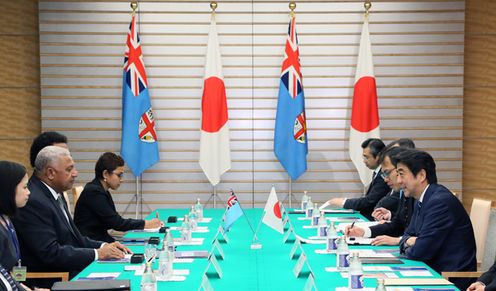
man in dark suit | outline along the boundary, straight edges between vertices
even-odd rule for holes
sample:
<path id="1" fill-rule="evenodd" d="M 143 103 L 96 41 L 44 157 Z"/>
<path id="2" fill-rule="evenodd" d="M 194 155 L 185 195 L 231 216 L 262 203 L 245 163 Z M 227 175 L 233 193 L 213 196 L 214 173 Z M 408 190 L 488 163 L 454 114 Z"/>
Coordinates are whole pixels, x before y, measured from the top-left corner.
<path id="1" fill-rule="evenodd" d="M 81 235 L 68 212 L 65 202 L 61 193 L 72 188 L 77 172 L 73 161 L 68 150 L 57 146 L 48 146 L 41 150 L 37 156 L 35 163 L 35 173 L 29 180 L 28 187 L 31 193 L 30 199 L 24 208 L 20 209 L 13 221 L 16 229 L 20 244 L 23 264 L 27 265 L 28 271 L 48 271 L 69 272 L 71 276 L 74 276 L 94 260 L 118 259 L 123 258 L 125 253 L 130 250 L 118 243 L 108 244 L 99 241 L 95 241 Z M 40 283 L 49 287 L 51 282 Z"/>
<path id="2" fill-rule="evenodd" d="M 468 291 L 496 291 L 496 262 L 488 271 L 481 275 L 481 277 L 475 283 L 471 284 L 467 290 Z"/>
<path id="3" fill-rule="evenodd" d="M 414 199 L 404 194 L 400 184 L 397 181 L 397 172 L 392 160 L 405 149 L 398 147 L 392 147 L 381 153 L 381 175 L 390 188 L 392 193 L 397 193 L 400 198 L 397 200 L 399 210 L 395 213 L 391 220 L 392 212 L 384 208 L 374 210 L 373 215 L 374 217 L 380 213 L 382 218 L 391 221 L 387 223 L 383 223 L 368 227 L 360 227 L 356 225 L 352 228 L 348 226 L 345 231 L 348 236 L 363 237 L 371 237 L 375 238 L 372 243 L 372 245 L 398 245 L 400 241 L 400 237 L 404 232 L 410 221 L 413 211 Z"/>
<path id="4" fill-rule="evenodd" d="M 373 219 L 371 215 L 378 201 L 390 192 L 390 189 L 384 181 L 384 180 L 380 175 L 379 153 L 384 149 L 385 145 L 380 139 L 371 138 L 366 140 L 362 143 L 363 155 L 363 159 L 366 166 L 370 169 L 374 171 L 373 178 L 364 196 L 359 198 L 332 198 L 325 204 L 340 207 L 347 209 L 353 209 L 359 211 L 362 215 L 371 220 Z"/>
<path id="5" fill-rule="evenodd" d="M 400 252 L 408 259 L 423 261 L 438 272 L 449 271 L 476 271 L 476 248 L 474 234 L 470 219 L 461 202 L 444 186 L 437 184 L 437 178 L 434 160 L 428 153 L 416 150 L 406 150 L 395 157 L 396 169 L 398 173 L 398 181 L 406 193 L 417 200 L 411 220 L 400 242 Z M 455 285 L 462 290 L 466 289 L 470 284 L 470 279 L 452 279 Z"/>

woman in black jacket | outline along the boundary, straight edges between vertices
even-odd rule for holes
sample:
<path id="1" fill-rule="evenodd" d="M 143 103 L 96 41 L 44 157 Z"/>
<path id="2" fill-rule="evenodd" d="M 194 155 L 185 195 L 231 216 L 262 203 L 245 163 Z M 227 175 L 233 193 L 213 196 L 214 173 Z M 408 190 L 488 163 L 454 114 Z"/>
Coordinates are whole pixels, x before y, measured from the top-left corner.
<path id="1" fill-rule="evenodd" d="M 117 212 L 111 195 L 108 189 L 117 190 L 121 184 L 124 172 L 124 160 L 119 156 L 110 152 L 106 152 L 100 156 L 95 166 L 95 179 L 87 184 L 81 194 L 76 204 L 74 216 L 74 221 L 81 233 L 93 239 L 108 242 L 116 241 L 107 232 L 111 229 L 121 231 L 149 228 L 157 228 L 161 226 L 160 220 L 156 218 L 150 220 L 126 219 L 122 218 Z"/>

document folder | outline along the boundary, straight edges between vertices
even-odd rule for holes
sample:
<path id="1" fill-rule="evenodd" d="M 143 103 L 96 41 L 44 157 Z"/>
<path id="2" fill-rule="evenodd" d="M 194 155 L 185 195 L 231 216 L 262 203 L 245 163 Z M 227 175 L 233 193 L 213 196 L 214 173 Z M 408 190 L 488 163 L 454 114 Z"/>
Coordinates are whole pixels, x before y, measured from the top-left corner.
<path id="1" fill-rule="evenodd" d="M 51 291 L 72 291 L 79 290 L 77 291 L 86 290 L 90 291 L 119 290 L 130 290 L 130 280 L 95 280 L 91 281 L 77 281 L 61 282 L 57 282 L 52 286 Z"/>

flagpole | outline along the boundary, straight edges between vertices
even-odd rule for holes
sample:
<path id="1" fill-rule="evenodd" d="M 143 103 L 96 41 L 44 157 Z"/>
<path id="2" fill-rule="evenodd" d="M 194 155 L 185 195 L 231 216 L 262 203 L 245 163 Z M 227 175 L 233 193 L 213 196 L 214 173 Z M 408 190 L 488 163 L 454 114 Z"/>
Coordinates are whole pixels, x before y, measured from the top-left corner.
<path id="1" fill-rule="evenodd" d="M 216 201 L 217 191 L 216 186 L 213 186 L 213 207 L 215 210 L 216 206 Z"/>
<path id="2" fill-rule="evenodd" d="M 290 175 L 289 178 L 288 192 L 289 200 L 289 208 L 292 208 L 292 179 Z"/>

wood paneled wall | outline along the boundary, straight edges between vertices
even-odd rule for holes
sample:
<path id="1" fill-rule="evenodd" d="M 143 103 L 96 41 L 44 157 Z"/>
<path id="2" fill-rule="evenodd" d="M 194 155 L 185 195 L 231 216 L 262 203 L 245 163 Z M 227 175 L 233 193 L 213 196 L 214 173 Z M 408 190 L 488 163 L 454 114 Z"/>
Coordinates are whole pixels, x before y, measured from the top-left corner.
<path id="1" fill-rule="evenodd" d="M 463 158 L 463 203 L 468 207 L 474 197 L 496 200 L 496 175 L 493 170 L 496 163 L 496 111 L 495 85 L 496 63 L 495 53 L 496 45 L 496 1 L 470 0 L 466 2 L 465 39 L 465 66 Z M 3 2 L 4 13 L 0 20 L 0 52 L 2 56 L 9 56 L 0 59 L 0 104 L 2 111 L 0 126 L 0 159 L 15 160 L 28 166 L 28 151 L 31 140 L 40 130 L 40 111 L 38 25 L 38 0 L 18 0 Z"/>
<path id="2" fill-rule="evenodd" d="M 496 201 L 496 92 L 496 1 L 478 0 L 467 0 L 466 5 L 465 40 L 464 117 L 463 175 L 463 201 L 466 207 L 470 206 L 473 198 L 477 197 Z"/>
<path id="3" fill-rule="evenodd" d="M 0 160 L 10 160 L 19 162 L 29 168 L 29 148 L 32 140 L 40 131 L 41 124 L 40 115 L 40 80 L 39 55 L 38 0 L 17 0 L 15 1 L 1 1 L 2 7 L 2 15 L 0 19 L 0 106 L 1 113 L 0 124 Z"/>
<path id="4" fill-rule="evenodd" d="M 377 80 L 381 123 L 381 137 L 387 142 L 402 137 L 412 137 L 419 147 L 432 153 L 438 165 L 439 180 L 458 194 L 462 194 L 461 176 L 462 164 L 464 0 L 441 1 L 437 0 L 409 1 L 376 0 L 373 4 L 370 20 L 371 43 Z M 42 130 L 59 130 L 69 137 L 69 145 L 79 171 L 78 183 L 83 184 L 94 177 L 94 162 L 103 151 L 120 151 L 122 66 L 124 46 L 130 15 L 129 0 L 42 0 L 39 7 L 42 120 Z M 205 202 L 213 190 L 198 166 L 198 148 L 205 49 L 210 19 L 209 0 L 141 0 L 138 14 L 139 26 L 151 97 L 157 128 L 161 161 L 143 174 L 142 188 L 146 202 L 153 207 L 185 207 L 200 197 Z M 232 0 L 219 2 L 217 21 L 228 100 L 231 133 L 232 169 L 224 175 L 217 189 L 222 199 L 227 197 L 229 188 L 234 188 L 243 206 L 264 206 L 271 186 L 275 185 L 281 199 L 288 194 L 288 177 L 273 154 L 273 131 L 281 65 L 289 18 L 288 0 Z M 292 184 L 292 190 L 299 199 L 303 190 L 308 190 L 314 201 L 321 202 L 332 197 L 362 195 L 363 187 L 348 154 L 349 115 L 360 33 L 363 19 L 363 1 L 298 0 L 296 18 L 305 95 L 309 142 L 308 171 Z M 123 185 L 113 193 L 118 210 L 122 212 L 135 193 L 134 177 L 126 172 Z"/>

